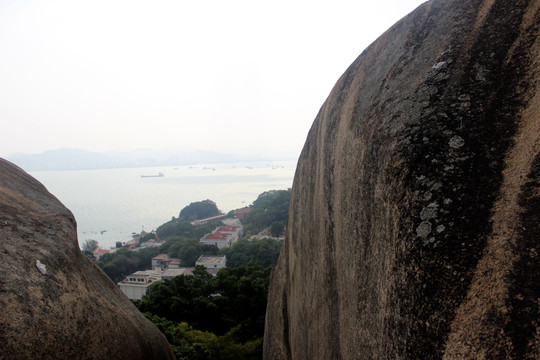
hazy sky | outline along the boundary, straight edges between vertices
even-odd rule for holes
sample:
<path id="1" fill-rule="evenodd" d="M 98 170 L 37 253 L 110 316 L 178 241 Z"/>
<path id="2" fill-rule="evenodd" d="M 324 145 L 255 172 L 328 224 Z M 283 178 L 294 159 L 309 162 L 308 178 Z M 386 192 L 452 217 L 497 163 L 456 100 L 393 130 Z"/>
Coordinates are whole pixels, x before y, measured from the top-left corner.
<path id="1" fill-rule="evenodd" d="M 247 152 L 298 156 L 314 118 L 337 80 L 360 53 L 391 25 L 421 4 L 425 0 L 327 1 L 274 0 L 270 1 L 206 0 L 191 1 L 81 0 L 0 0 L 0 157 L 19 152 L 34 153 L 65 147 L 95 151 L 118 150 L 124 151 L 141 148 L 202 149 L 230 152 Z"/>

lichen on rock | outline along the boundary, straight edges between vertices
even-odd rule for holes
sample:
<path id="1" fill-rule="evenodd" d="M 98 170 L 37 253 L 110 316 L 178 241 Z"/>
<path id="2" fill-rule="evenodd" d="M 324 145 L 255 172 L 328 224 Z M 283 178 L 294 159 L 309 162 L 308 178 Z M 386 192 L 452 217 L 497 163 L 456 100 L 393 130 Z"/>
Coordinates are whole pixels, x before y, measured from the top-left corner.
<path id="1" fill-rule="evenodd" d="M 540 350 L 538 264 L 533 255 L 539 253 L 540 124 L 540 42 L 539 38 L 540 0 L 433 0 L 424 4 L 389 29 L 357 58 L 336 84 L 316 117 L 301 154 L 293 185 L 286 240 L 271 280 L 264 345 L 264 359 L 404 359 L 537 358 Z"/>

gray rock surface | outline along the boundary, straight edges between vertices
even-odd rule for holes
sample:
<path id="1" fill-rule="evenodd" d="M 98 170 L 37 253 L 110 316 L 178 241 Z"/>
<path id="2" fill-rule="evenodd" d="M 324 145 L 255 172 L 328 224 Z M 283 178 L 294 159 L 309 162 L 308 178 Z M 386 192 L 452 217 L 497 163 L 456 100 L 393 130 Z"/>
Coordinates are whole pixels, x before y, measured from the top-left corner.
<path id="1" fill-rule="evenodd" d="M 540 157 L 540 0 L 436 0 L 426 3 L 397 23 L 362 53 L 338 81 L 315 119 L 300 157 L 293 185 L 287 235 L 270 287 L 264 346 L 264 359 L 539 359 L 540 344 L 539 311 Z"/>
<path id="2" fill-rule="evenodd" d="M 166 339 L 152 323 L 145 319 L 130 301 L 104 273 L 82 254 L 78 246 L 75 220 L 70 211 L 66 208 L 37 181 L 20 169 L 7 161 L 0 159 L 0 310 L 0 359 L 175 359 Z"/>

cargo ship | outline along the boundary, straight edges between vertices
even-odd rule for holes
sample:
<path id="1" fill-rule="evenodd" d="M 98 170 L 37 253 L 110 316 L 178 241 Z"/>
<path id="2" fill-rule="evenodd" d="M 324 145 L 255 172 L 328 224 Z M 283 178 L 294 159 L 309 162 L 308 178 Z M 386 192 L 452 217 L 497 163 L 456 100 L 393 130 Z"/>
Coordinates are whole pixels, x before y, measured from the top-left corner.
<path id="1" fill-rule="evenodd" d="M 158 174 L 148 175 L 141 175 L 141 178 L 156 177 L 164 177 L 164 174 L 160 172 Z"/>

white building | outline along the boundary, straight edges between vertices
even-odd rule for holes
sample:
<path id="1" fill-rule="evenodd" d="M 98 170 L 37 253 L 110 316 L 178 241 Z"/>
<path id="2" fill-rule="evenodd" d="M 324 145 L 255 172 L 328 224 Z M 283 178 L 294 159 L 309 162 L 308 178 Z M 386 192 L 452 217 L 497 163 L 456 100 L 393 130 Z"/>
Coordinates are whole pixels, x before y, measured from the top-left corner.
<path id="1" fill-rule="evenodd" d="M 214 233 L 208 234 L 206 235 L 202 238 L 200 240 L 201 243 L 209 245 L 214 245 L 218 247 L 219 249 L 227 247 L 230 247 L 232 243 L 232 238 L 233 237 L 228 234 L 224 234 L 216 232 Z"/>
<path id="2" fill-rule="evenodd" d="M 169 257 L 167 254 L 161 254 L 157 256 L 152 258 L 152 269 L 155 270 L 176 269 L 180 268 L 180 263 L 182 262 L 178 259 Z"/>
<path id="3" fill-rule="evenodd" d="M 174 258 L 169 258 L 166 254 L 156 256 L 152 260 L 152 266 L 153 270 L 138 271 L 128 276 L 122 281 L 117 284 L 127 297 L 132 300 L 141 300 L 153 283 L 162 280 L 171 280 L 177 276 L 182 275 L 193 275 L 194 268 L 179 267 L 179 260 Z M 216 256 L 201 255 L 195 264 L 205 266 L 208 272 L 215 276 L 220 269 L 226 267 L 226 255 Z"/>
<path id="4" fill-rule="evenodd" d="M 148 247 L 160 247 L 160 246 L 165 243 L 161 241 L 156 241 L 155 239 L 151 239 L 139 245 L 143 248 Z"/>
<path id="5" fill-rule="evenodd" d="M 240 225 L 225 225 L 218 230 L 220 233 L 229 234 L 231 238 L 231 242 L 234 243 L 242 236 L 243 232 L 243 227 Z"/>
<path id="6" fill-rule="evenodd" d="M 226 255 L 216 256 L 205 255 L 201 255 L 197 261 L 196 262 L 196 266 L 200 265 L 204 266 L 208 269 L 220 269 L 226 267 Z"/>
<path id="7" fill-rule="evenodd" d="M 217 246 L 220 249 L 225 247 L 229 247 L 241 237 L 242 232 L 243 228 L 241 226 L 237 226 L 225 225 L 225 226 L 218 228 L 213 232 L 204 236 L 199 241 L 204 244 L 213 245 Z"/>
<path id="8" fill-rule="evenodd" d="M 226 267 L 226 256 L 224 255 L 219 256 L 201 255 L 196 262 L 196 266 L 204 266 L 209 274 L 216 276 L 219 270 Z"/>
<path id="9" fill-rule="evenodd" d="M 209 222 L 210 221 L 217 220 L 223 218 L 227 216 L 227 214 L 221 214 L 219 215 L 203 219 L 195 220 L 191 222 L 191 225 L 196 226 L 200 226 L 205 224 Z"/>
<path id="10" fill-rule="evenodd" d="M 146 293 L 153 282 L 161 280 L 161 271 L 149 270 L 142 271 L 138 271 L 132 274 L 127 277 L 122 281 L 117 284 L 127 297 L 132 300 L 141 300 Z"/>
<path id="11" fill-rule="evenodd" d="M 173 269 L 168 269 L 164 270 L 161 274 L 161 280 L 171 280 L 175 277 L 181 275 L 193 275 L 193 272 L 194 268 L 175 268 Z"/>

